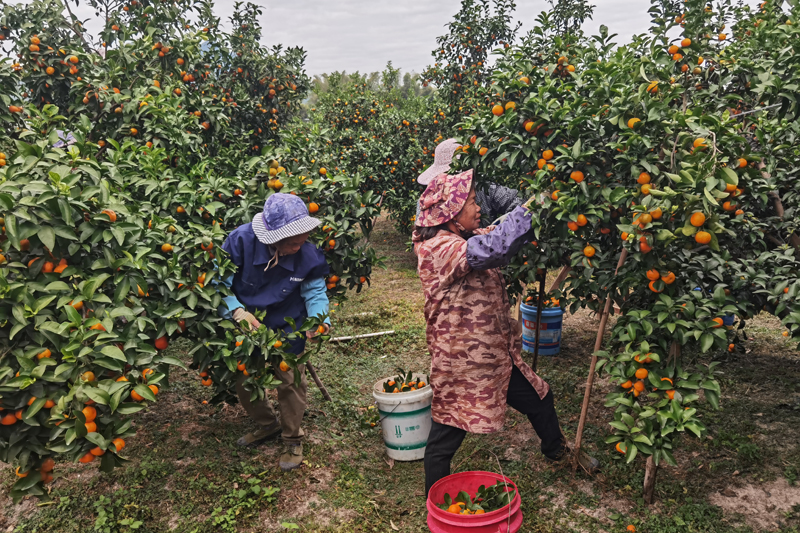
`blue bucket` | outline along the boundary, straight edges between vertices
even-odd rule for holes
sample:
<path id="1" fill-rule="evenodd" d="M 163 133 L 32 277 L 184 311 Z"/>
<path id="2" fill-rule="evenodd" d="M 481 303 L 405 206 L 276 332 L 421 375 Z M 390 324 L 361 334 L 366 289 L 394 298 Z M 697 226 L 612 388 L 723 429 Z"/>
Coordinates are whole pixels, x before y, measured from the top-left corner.
<path id="1" fill-rule="evenodd" d="M 554 308 L 546 308 L 542 310 L 541 319 L 541 325 L 539 333 L 539 354 L 547 356 L 557 355 L 560 351 L 563 317 L 563 310 L 559 307 Z M 523 350 L 533 353 L 536 342 L 536 330 L 537 326 L 536 322 L 537 308 L 523 304 L 520 307 L 522 314 L 523 344 Z"/>

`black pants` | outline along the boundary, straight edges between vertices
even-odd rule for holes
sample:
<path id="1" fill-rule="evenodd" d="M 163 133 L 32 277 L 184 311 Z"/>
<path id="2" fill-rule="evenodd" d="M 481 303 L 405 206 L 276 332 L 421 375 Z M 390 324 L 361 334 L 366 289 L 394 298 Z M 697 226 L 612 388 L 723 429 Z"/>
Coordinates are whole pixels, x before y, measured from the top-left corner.
<path id="1" fill-rule="evenodd" d="M 541 440 L 541 451 L 548 458 L 559 459 L 566 449 L 565 439 L 562 434 L 555 409 L 552 389 L 543 400 L 517 367 L 513 366 L 507 394 L 507 404 L 528 417 L 535 431 Z M 450 474 L 451 461 L 463 441 L 467 432 L 462 429 L 438 423 L 433 420 L 425 451 L 424 462 L 426 489 L 426 496 L 434 483 Z"/>

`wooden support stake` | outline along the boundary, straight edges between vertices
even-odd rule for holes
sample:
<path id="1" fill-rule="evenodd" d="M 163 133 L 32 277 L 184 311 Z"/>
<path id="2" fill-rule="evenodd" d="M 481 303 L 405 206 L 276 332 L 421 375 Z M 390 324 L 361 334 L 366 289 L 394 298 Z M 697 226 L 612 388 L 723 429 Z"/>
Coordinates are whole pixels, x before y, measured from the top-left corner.
<path id="1" fill-rule="evenodd" d="M 574 468 L 577 469 L 579 462 L 578 460 L 580 453 L 582 441 L 582 435 L 584 428 L 588 410 L 593 384 L 597 360 L 596 352 L 600 350 L 612 301 L 613 288 L 609 286 L 609 291 L 600 320 L 594 348 L 592 355 L 588 377 L 575 441 L 575 447 Z M 615 277 L 627 256 L 627 249 L 623 247 L 615 272 Z"/>
<path id="2" fill-rule="evenodd" d="M 561 283 L 565 280 L 572 269 L 570 265 L 565 265 L 560 272 L 557 277 L 551 285 L 548 293 L 551 293 L 560 286 Z"/>
<path id="3" fill-rule="evenodd" d="M 306 368 L 317 386 L 321 392 L 323 396 L 326 401 L 332 401 L 332 399 L 326 388 L 318 376 L 315 369 L 309 360 L 306 364 Z"/>
<path id="4" fill-rule="evenodd" d="M 645 503 L 649 505 L 653 503 L 655 486 L 656 484 L 656 479 L 658 471 L 658 467 L 655 463 L 652 456 L 649 456 L 646 461 L 646 467 L 643 488 L 643 496 Z"/>
<path id="5" fill-rule="evenodd" d="M 539 292 L 537 306 L 537 308 L 534 354 L 532 366 L 533 371 L 536 372 L 537 370 L 540 337 L 541 325 L 541 318 L 545 293 L 546 272 L 542 274 L 537 274 L 539 278 Z"/>

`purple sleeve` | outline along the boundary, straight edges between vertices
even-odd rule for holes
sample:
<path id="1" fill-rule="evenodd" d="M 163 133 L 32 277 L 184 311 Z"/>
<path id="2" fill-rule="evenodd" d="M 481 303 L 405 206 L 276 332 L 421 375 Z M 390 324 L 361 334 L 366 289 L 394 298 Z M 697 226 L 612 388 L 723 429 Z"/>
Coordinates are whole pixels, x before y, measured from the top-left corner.
<path id="1" fill-rule="evenodd" d="M 467 261 L 470 267 L 475 270 L 486 270 L 503 266 L 509 263 L 511 259 L 532 236 L 531 220 L 533 216 L 525 207 L 521 206 L 514 209 L 501 224 L 488 234 L 473 236 L 467 240 Z"/>

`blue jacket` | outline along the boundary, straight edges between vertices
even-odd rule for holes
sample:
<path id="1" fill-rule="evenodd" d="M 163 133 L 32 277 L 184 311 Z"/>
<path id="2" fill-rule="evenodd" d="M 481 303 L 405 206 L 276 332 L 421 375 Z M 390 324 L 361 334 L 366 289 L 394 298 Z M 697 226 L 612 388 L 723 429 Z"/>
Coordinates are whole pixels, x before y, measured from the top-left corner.
<path id="1" fill-rule="evenodd" d="M 246 223 L 231 232 L 222 246 L 237 267 L 237 272 L 222 282 L 233 290 L 234 295 L 223 299 L 226 305 L 219 309 L 223 317 L 230 318 L 234 309 L 242 307 L 249 311 L 267 310 L 263 323 L 271 329 L 282 329 L 291 333 L 292 327 L 285 321 L 285 317 L 291 317 L 299 325 L 309 316 L 316 316 L 328 313 L 328 301 L 324 277 L 329 273 L 329 267 L 322 252 L 307 241 L 295 255 L 279 257 L 278 264 L 265 271 L 267 265 L 274 254 L 274 249 L 257 240 L 250 223 Z M 290 343 L 292 353 L 300 354 L 305 349 L 305 336 Z"/>

